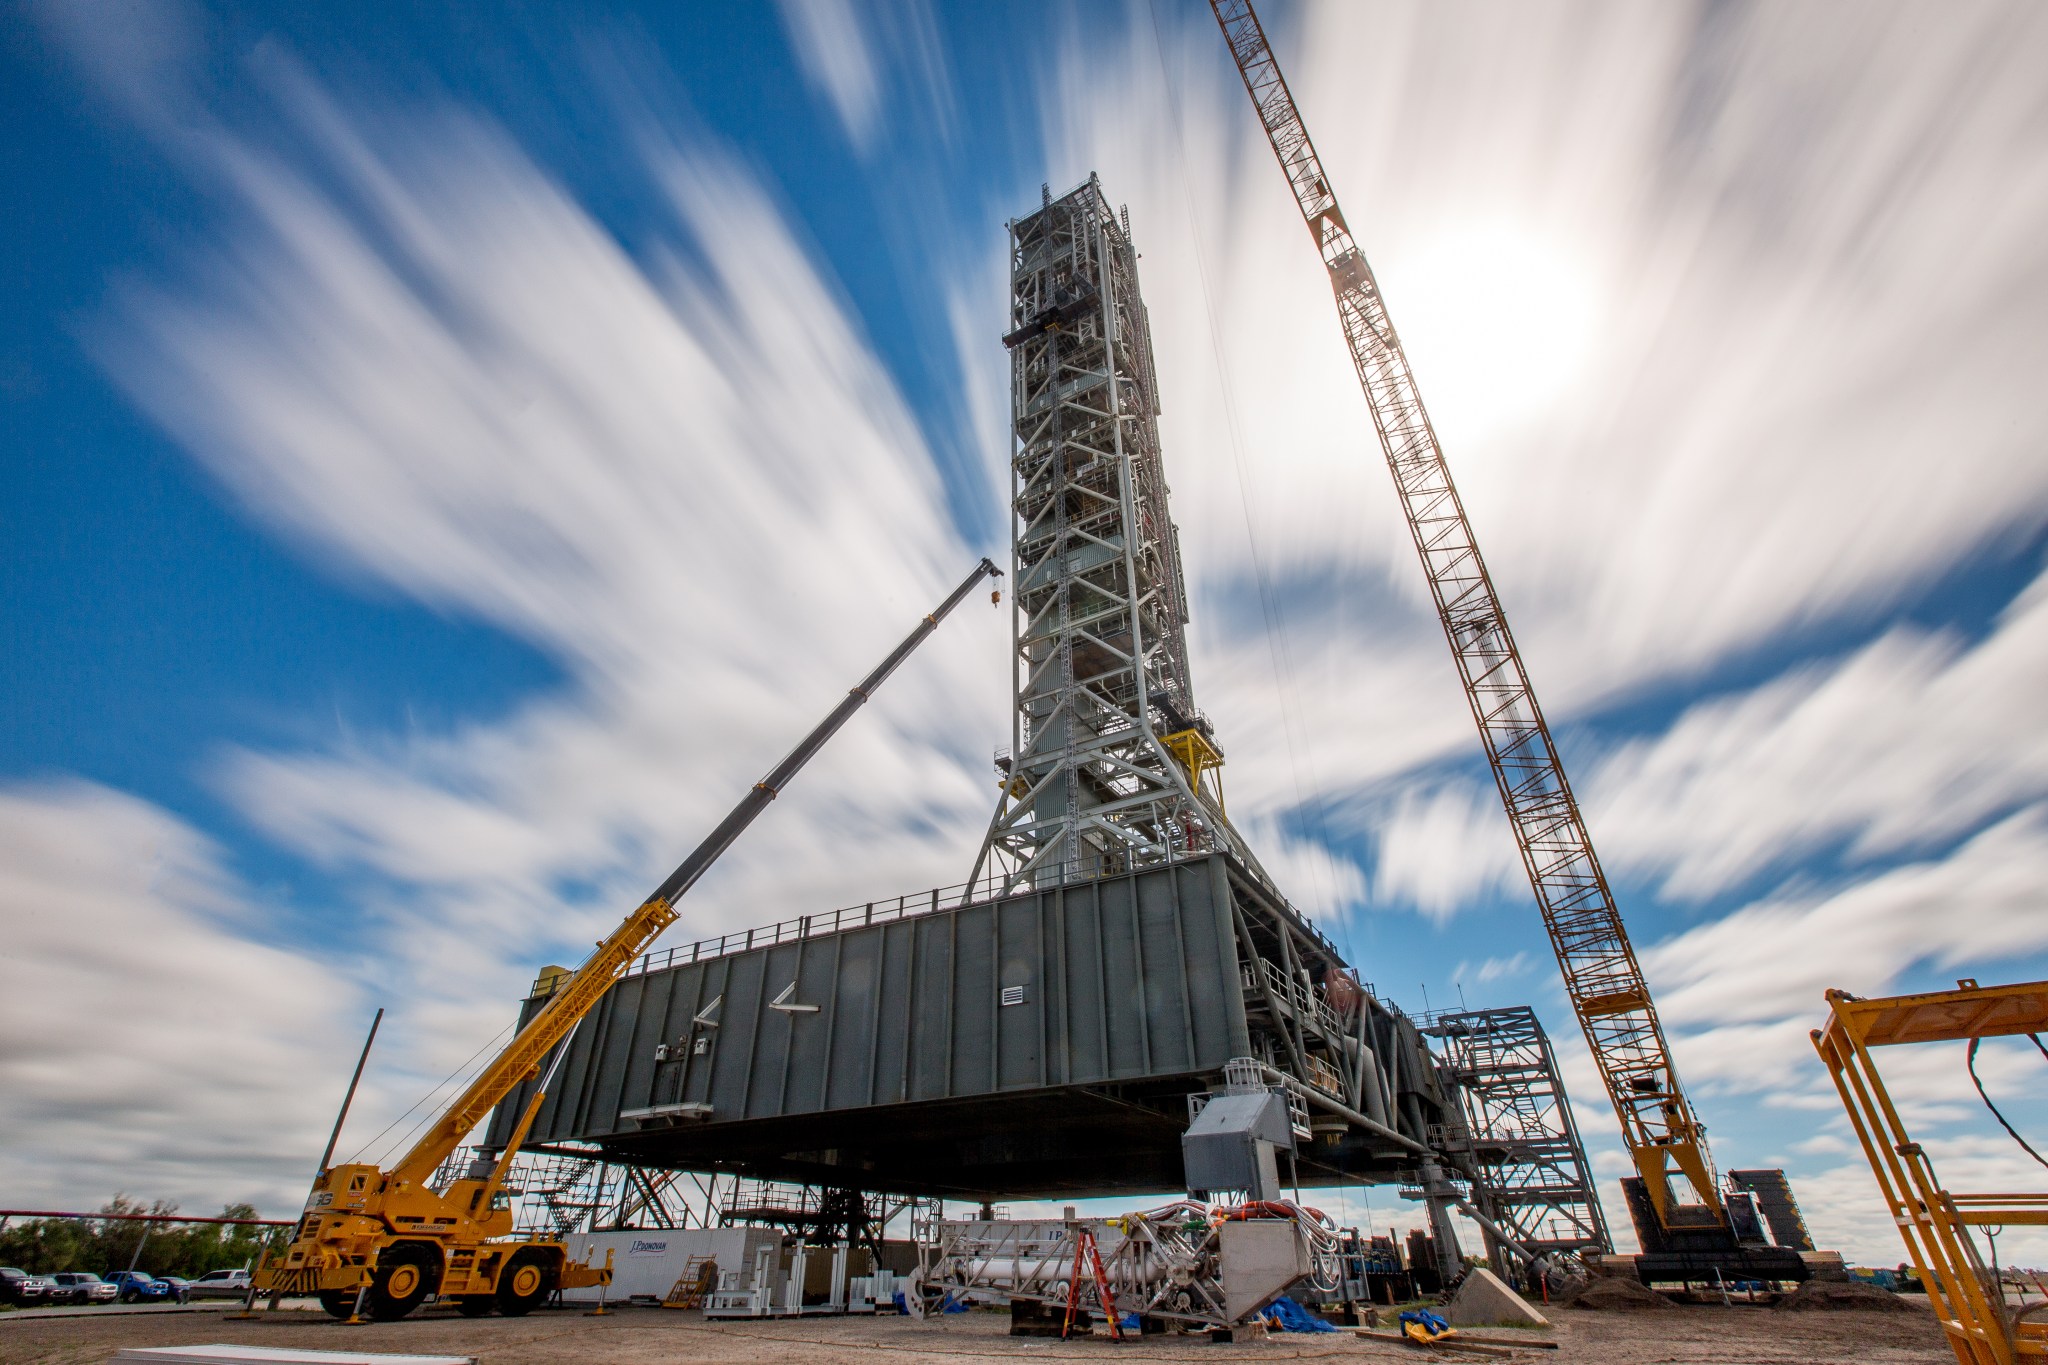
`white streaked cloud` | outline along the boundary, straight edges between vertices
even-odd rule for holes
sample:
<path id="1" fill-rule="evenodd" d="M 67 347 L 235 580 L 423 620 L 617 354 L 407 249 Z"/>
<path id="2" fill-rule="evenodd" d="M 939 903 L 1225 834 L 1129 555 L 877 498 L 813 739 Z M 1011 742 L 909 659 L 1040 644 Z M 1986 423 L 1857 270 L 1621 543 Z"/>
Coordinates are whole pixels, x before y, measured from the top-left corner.
<path id="1" fill-rule="evenodd" d="M 1370 830 L 1377 843 L 1372 889 L 1375 907 L 1410 907 L 1441 923 L 1460 909 L 1511 887 L 1522 875 L 1514 840 L 1496 794 L 1475 784 L 1446 784 L 1432 789 L 1405 785 L 1387 801 L 1353 811 L 1355 823 Z"/>
<path id="2" fill-rule="evenodd" d="M 2048 913 L 2038 891 L 2048 870 L 2048 807 L 2032 806 L 1992 826 L 1943 858 L 1902 865 L 1828 895 L 1800 898 L 1789 894 L 1765 900 L 1682 933 L 1642 954 L 1666 1019 L 1687 1029 L 1809 1017 L 1820 1008 L 1824 989 L 1837 985 L 1867 996 L 1881 994 L 1909 968 L 1923 964 L 1973 976 L 1972 965 L 2048 951 Z"/>
<path id="3" fill-rule="evenodd" d="M 1899 856 L 1964 835 L 2021 804 L 2048 796 L 2048 734 L 2036 720 L 2042 681 L 2048 674 L 2048 577 L 2013 601 L 1984 640 L 1967 645 L 1953 633 L 1902 625 L 1842 659 L 1797 667 L 1751 691 L 1697 703 L 1663 733 L 1630 742 L 1598 766 L 1586 802 L 1612 862 L 1663 879 L 1663 895 L 1690 898 L 1716 895 L 1756 875 L 1839 847 L 1852 865 Z"/>
<path id="4" fill-rule="evenodd" d="M 188 826 L 147 803 L 91 783 L 67 781 L 0 786 L 0 920 L 7 928 L 0 970 L 0 1164 L 11 1204 L 33 1207 L 93 1207 L 116 1190 L 147 1192 L 203 1214 L 230 1200 L 248 1199 L 273 1209 L 295 1206 L 318 1156 L 347 1075 L 341 1062 L 370 1012 L 344 964 L 278 945 L 281 907 L 270 905 L 226 871 L 223 851 Z"/>
<path id="5" fill-rule="evenodd" d="M 465 115 L 431 118 L 404 148 L 369 142 L 303 84 L 297 105 L 363 216 L 281 165 L 229 144 L 250 221 L 200 289 L 137 298 L 138 336 L 114 362 L 139 399 L 257 512 L 364 574 L 447 608 L 485 616 L 533 640 L 572 670 L 572 692 L 532 702 L 508 723 L 316 753 L 243 753 L 228 760 L 222 780 L 267 831 L 319 860 L 422 886 L 514 886 L 545 903 L 551 883 L 669 859 L 769 762 L 974 561 L 948 530 L 939 483 L 916 422 L 758 186 L 714 152 L 661 148 L 649 170 L 676 215 L 676 248 L 636 262 L 498 131 Z M 974 624 L 949 629 L 820 766 L 897 777 L 885 802 L 828 800 L 856 832 L 938 806 L 980 820 L 983 795 L 959 761 L 978 750 L 965 700 L 999 677 L 1000 655 L 958 647 Z M 947 752 L 939 777 L 908 778 L 932 752 Z"/>
<path id="6" fill-rule="evenodd" d="M 1499 979 L 1520 975 L 1531 965 L 1527 954 L 1518 952 L 1507 958 L 1489 957 L 1480 964 L 1476 973 L 1476 980 L 1483 985 Z"/>
<path id="7" fill-rule="evenodd" d="M 2027 377 L 2048 363 L 2048 287 L 2032 245 L 2048 232 L 2048 162 L 2029 130 L 2048 17 L 2024 7 L 1899 5 L 1827 18 L 1762 6 L 1699 11 L 1554 3 L 1496 11 L 1468 4 L 1303 7 L 1275 31 L 1280 56 L 1363 245 L 1376 264 L 1531 669 L 1554 722 L 1765 646 L 1794 646 L 1812 622 L 1869 620 L 1940 573 L 2048 521 L 2048 420 Z M 1250 600 L 1248 522 L 1293 628 L 1290 653 L 1329 782 L 1366 785 L 1472 743 L 1312 250 L 1207 15 L 1166 19 L 1163 67 L 1146 14 L 1134 11 L 1122 42 L 1078 39 L 1048 75 L 1040 103 L 1056 187 L 1098 170 L 1111 197 L 1130 203 L 1160 356 L 1167 455 L 1195 593 L 1195 661 L 1207 705 L 1230 742 L 1274 699 L 1254 614 L 1219 617 L 1219 603 Z M 1440 253 L 1492 241 L 1479 277 L 1544 275 L 1543 286 L 1494 289 L 1495 325 L 1540 347 L 1547 314 L 1569 312 L 1572 362 L 1506 414 L 1488 406 L 1521 371 L 1467 321 L 1478 306 Z M 1282 746 L 1234 744 L 1232 776 L 1241 799 L 1288 800 Z"/>
<path id="8" fill-rule="evenodd" d="M 860 4 L 855 0 L 776 0 L 782 27 L 813 90 L 831 107 L 850 141 L 863 153 L 873 148 L 892 114 L 929 119 L 925 129 L 948 138 L 954 117 L 951 81 L 938 29 L 928 0 L 893 0 L 877 5 Z"/>
<path id="9" fill-rule="evenodd" d="M 489 119 L 449 107 L 380 112 L 346 104 L 272 54 L 277 120 L 266 143 L 211 124 L 186 132 L 179 149 L 204 184 L 225 188 L 222 231 L 178 280 L 131 288 L 97 342 L 117 381 L 259 520 L 340 573 L 515 632 L 557 660 L 568 680 L 489 723 L 220 754 L 215 786 L 271 840 L 323 867 L 355 910 L 345 931 L 352 950 L 375 960 L 378 996 L 396 1006 L 344 1149 L 363 1141 L 505 1025 L 539 962 L 578 959 L 982 554 L 953 531 L 923 433 L 831 286 L 755 178 L 707 143 L 642 142 L 649 195 L 673 215 L 668 237 L 633 255 Z M 674 934 L 685 939 L 963 878 L 995 795 L 986 755 L 1003 737 L 1007 614 L 971 598 L 695 891 Z M 194 1146 L 282 1141 L 260 1109 L 229 1139 L 218 1121 L 193 1128 Z M 49 999 L 51 1029 L 87 1032 L 97 1025 L 59 996 Z M 54 1163 L 56 1154 L 29 1142 L 9 1163 Z M 116 1117 L 130 1102 L 110 1086 L 94 1102 Z"/>

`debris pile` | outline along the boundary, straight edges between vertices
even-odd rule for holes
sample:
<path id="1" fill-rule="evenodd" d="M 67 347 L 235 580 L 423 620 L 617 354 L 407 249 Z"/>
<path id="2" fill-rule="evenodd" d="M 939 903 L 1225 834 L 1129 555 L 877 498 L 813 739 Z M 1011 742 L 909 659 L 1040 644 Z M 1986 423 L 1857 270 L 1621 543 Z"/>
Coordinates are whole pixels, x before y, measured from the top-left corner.
<path id="1" fill-rule="evenodd" d="M 1813 1279 L 1805 1282 L 1775 1305 L 1778 1309 L 1792 1311 L 1847 1311 L 1912 1312 L 1913 1307 L 1897 1294 L 1872 1284 L 1854 1279 L 1832 1280 Z"/>
<path id="2" fill-rule="evenodd" d="M 1579 1283 L 1565 1292 L 1557 1301 L 1564 1307 L 1604 1311 L 1624 1311 L 1670 1309 L 1677 1307 L 1672 1301 L 1648 1288 L 1632 1277 L 1601 1275 Z"/>

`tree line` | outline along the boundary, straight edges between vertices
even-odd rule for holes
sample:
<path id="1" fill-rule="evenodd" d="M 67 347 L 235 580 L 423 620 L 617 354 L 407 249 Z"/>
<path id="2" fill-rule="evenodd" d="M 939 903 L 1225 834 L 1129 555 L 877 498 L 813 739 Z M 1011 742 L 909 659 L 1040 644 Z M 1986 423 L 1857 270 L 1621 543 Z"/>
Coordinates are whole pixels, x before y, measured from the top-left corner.
<path id="1" fill-rule="evenodd" d="M 175 1218 L 179 1206 L 163 1199 L 146 1206 L 119 1193 L 91 1217 L 34 1219 L 0 1226 L 0 1264 L 36 1274 L 87 1270 L 102 1275 L 132 1267 L 154 1275 L 176 1275 L 193 1279 L 211 1270 L 252 1266 L 266 1244 L 278 1243 L 290 1229 L 238 1225 L 124 1221 L 107 1215 L 151 1215 Z M 259 1216 L 253 1205 L 239 1203 L 223 1206 L 220 1218 L 253 1219 Z"/>

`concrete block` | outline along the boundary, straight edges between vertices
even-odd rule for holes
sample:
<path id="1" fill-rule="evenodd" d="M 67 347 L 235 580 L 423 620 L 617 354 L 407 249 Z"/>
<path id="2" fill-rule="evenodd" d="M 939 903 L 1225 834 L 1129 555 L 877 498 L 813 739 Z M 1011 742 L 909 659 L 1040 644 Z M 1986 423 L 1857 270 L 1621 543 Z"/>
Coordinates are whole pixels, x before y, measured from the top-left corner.
<path id="1" fill-rule="evenodd" d="M 1311 1271 L 1293 1221 L 1289 1220 L 1228 1221 L 1219 1229 L 1221 1277 L 1225 1300 L 1225 1316 L 1235 1323 L 1263 1307 Z"/>
<path id="2" fill-rule="evenodd" d="M 1549 1320 L 1489 1269 L 1480 1266 L 1471 1268 L 1442 1311 L 1442 1316 L 1454 1326 L 1490 1326 L 1549 1327 Z"/>

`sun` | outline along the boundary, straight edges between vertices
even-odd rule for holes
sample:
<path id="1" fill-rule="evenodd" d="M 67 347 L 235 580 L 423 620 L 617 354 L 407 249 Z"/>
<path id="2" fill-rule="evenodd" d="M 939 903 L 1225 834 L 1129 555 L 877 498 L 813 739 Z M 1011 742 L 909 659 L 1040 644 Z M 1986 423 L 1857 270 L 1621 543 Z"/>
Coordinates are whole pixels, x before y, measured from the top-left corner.
<path id="1" fill-rule="evenodd" d="M 1435 425 L 1469 438 L 1492 434 L 1537 415 L 1563 398 L 1586 364 L 1599 304 L 1590 274 L 1573 252 L 1507 222 L 1466 223 L 1439 235 L 1412 257 L 1390 263 L 1383 280 L 1389 307 Z"/>

